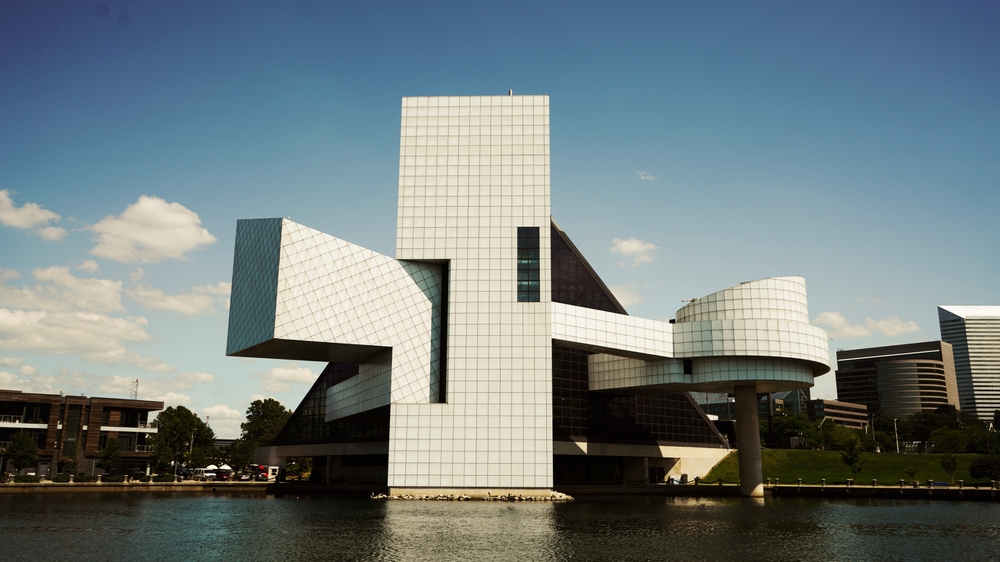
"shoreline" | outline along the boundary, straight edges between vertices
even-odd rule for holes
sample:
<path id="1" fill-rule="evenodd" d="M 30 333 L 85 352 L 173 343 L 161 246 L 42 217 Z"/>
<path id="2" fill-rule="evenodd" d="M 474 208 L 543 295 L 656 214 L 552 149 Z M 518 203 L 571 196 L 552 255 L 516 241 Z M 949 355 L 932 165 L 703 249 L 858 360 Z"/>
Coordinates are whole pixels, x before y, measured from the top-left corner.
<path id="1" fill-rule="evenodd" d="M 0 494 L 39 493 L 142 493 L 165 492 L 194 493 L 228 493 L 284 496 L 292 495 L 368 496 L 373 493 L 385 493 L 385 488 L 361 485 L 319 484 L 304 482 L 271 482 L 249 483 L 238 482 L 110 483 L 91 482 L 85 483 L 64 483 L 42 482 L 38 483 L 13 483 L 0 485 Z M 953 486 L 915 487 L 883 486 L 787 484 L 787 485 L 764 485 L 765 495 L 776 497 L 870 498 L 950 501 L 1000 501 L 1000 489 Z M 560 492 L 576 498 L 602 496 L 740 497 L 738 484 L 715 485 L 687 484 L 663 486 L 558 486 Z"/>

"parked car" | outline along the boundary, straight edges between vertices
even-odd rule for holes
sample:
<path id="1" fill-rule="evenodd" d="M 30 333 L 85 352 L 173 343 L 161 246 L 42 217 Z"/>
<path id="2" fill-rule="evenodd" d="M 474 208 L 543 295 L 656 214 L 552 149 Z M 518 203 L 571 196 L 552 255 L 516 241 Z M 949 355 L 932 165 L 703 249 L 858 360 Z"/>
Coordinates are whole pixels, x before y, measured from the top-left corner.
<path id="1" fill-rule="evenodd" d="M 204 468 L 195 468 L 192 472 L 191 479 L 199 481 L 212 481 L 216 480 L 217 475 L 215 471 Z"/>

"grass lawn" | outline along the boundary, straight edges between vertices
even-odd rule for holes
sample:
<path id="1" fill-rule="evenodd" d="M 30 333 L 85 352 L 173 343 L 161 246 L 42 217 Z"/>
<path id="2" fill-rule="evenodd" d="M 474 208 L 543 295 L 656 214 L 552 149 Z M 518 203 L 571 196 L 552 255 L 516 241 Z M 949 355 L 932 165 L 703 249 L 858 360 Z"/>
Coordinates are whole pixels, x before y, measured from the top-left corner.
<path id="1" fill-rule="evenodd" d="M 842 462 L 840 451 L 783 450 L 765 449 L 762 453 L 762 467 L 765 480 L 778 478 L 783 483 L 794 483 L 801 477 L 804 484 L 815 484 L 825 477 L 828 483 L 842 483 L 852 476 L 848 466 Z M 917 470 L 914 478 L 923 482 L 929 479 L 936 481 L 948 481 L 949 477 L 939 464 L 944 455 L 932 454 L 861 453 L 866 465 L 856 478 L 858 484 L 870 484 L 872 479 L 877 479 L 880 484 L 898 484 L 899 479 L 912 480 L 903 472 L 908 466 Z M 738 452 L 733 452 L 712 469 L 704 480 L 714 481 L 720 478 L 727 482 L 738 482 Z M 968 454 L 956 454 L 957 468 L 954 477 L 956 482 L 960 479 L 971 485 L 972 481 L 967 468 L 980 455 Z"/>

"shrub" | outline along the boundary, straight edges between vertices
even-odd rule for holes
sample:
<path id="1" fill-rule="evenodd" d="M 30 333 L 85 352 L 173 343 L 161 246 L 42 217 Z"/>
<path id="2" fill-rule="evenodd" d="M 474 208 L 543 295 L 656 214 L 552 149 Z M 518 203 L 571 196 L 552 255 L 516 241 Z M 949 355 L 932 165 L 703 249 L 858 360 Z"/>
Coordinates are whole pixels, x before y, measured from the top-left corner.
<path id="1" fill-rule="evenodd" d="M 71 475 L 67 473 L 68 474 L 59 474 L 55 475 L 52 479 L 53 482 L 66 483 L 70 482 Z"/>
<path id="2" fill-rule="evenodd" d="M 36 483 L 40 482 L 41 478 L 37 476 L 18 475 L 14 477 L 14 483 Z"/>
<path id="3" fill-rule="evenodd" d="M 995 454 L 991 455 L 982 455 L 970 464 L 969 469 L 969 473 L 971 477 L 977 479 L 982 478 L 986 478 L 994 480 L 1000 480 L 1000 455 Z"/>
<path id="4" fill-rule="evenodd" d="M 105 475 L 101 477 L 101 481 L 107 483 L 120 483 L 125 482 L 125 475 Z"/>
<path id="5" fill-rule="evenodd" d="M 93 482 L 97 482 L 99 477 L 91 475 L 78 475 L 74 477 L 74 482 L 79 483 Z"/>
<path id="6" fill-rule="evenodd" d="M 150 482 L 152 478 L 150 475 L 145 475 L 138 479 L 142 482 Z"/>
<path id="7" fill-rule="evenodd" d="M 157 475 L 152 478 L 152 482 L 175 482 L 175 476 L 171 474 L 160 474 L 162 475 Z"/>

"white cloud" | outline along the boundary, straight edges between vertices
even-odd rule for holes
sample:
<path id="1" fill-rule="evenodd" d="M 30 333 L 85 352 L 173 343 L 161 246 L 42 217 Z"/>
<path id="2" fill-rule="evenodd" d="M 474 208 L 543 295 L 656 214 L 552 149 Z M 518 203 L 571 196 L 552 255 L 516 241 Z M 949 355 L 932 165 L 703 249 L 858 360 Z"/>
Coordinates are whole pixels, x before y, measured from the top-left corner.
<path id="1" fill-rule="evenodd" d="M 195 286 L 193 289 L 194 292 L 221 296 L 228 296 L 231 292 L 231 282 L 220 282 L 214 285 Z"/>
<path id="2" fill-rule="evenodd" d="M 651 175 L 648 171 L 636 171 L 636 175 L 638 179 L 646 181 L 652 181 L 656 179 L 656 177 Z"/>
<path id="3" fill-rule="evenodd" d="M 145 328 L 147 321 L 142 317 L 113 318 L 109 313 L 125 311 L 121 301 L 122 283 L 112 280 L 74 277 L 67 266 L 35 269 L 32 274 L 36 282 L 33 286 L 12 286 L 7 282 L 20 277 L 16 271 L 0 270 L 0 349 L 62 354 L 76 354 L 90 361 L 109 364 L 126 363 L 146 370 L 164 372 L 174 368 L 153 357 L 144 357 L 126 348 L 125 342 L 139 342 L 151 339 Z"/>
<path id="4" fill-rule="evenodd" d="M 63 239 L 68 233 L 66 229 L 54 226 L 48 226 L 39 228 L 33 230 L 32 233 L 47 241 L 55 241 Z"/>
<path id="5" fill-rule="evenodd" d="M 887 336 L 893 336 L 913 332 L 922 330 L 914 321 L 902 321 L 897 315 L 877 321 L 869 317 L 863 323 L 855 324 L 850 322 L 840 312 L 822 312 L 814 319 L 815 323 L 827 327 L 828 334 L 835 339 L 849 339 L 871 335 L 875 331 Z"/>
<path id="6" fill-rule="evenodd" d="M 186 260 L 185 253 L 206 245 L 215 243 L 217 239 L 202 227 L 199 215 L 178 203 L 169 203 L 157 197 L 143 195 L 118 217 L 109 216 L 88 228 L 97 234 L 96 245 L 90 252 L 94 255 L 125 263 L 157 263 L 165 259 Z"/>
<path id="7" fill-rule="evenodd" d="M 34 376 L 38 374 L 38 371 L 36 367 L 29 365 L 22 365 L 18 370 L 19 374 L 26 376 Z"/>
<path id="8" fill-rule="evenodd" d="M 190 406 L 197 401 L 190 396 L 178 391 L 184 388 L 189 388 L 191 385 L 177 385 L 177 377 L 167 377 L 165 378 L 139 378 L 138 393 L 138 399 L 145 400 L 163 401 L 165 407 L 181 405 Z M 97 388 L 97 391 L 109 396 L 129 396 L 134 378 L 115 376 L 93 375 L 74 371 L 76 381 L 66 380 L 64 382 L 83 388 Z"/>
<path id="9" fill-rule="evenodd" d="M 78 269 L 88 273 L 94 273 L 99 270 L 99 266 L 97 262 L 93 260 L 85 260 L 76 266 Z"/>
<path id="10" fill-rule="evenodd" d="M 178 379 L 187 383 L 208 383 L 215 381 L 214 375 L 208 373 L 194 372 L 185 372 L 179 374 Z"/>
<path id="11" fill-rule="evenodd" d="M 22 365 L 23 359 L 19 357 L 2 357 L 0 360 L 0 366 L 18 366 Z"/>
<path id="12" fill-rule="evenodd" d="M 219 419 L 243 419 L 245 414 L 241 411 L 223 404 L 217 404 L 201 409 L 201 414 L 209 416 Z"/>
<path id="13" fill-rule="evenodd" d="M 26 203 L 20 207 L 15 207 L 8 190 L 4 189 L 0 191 L 0 224 L 22 229 L 32 229 L 33 233 L 46 240 L 58 240 L 64 237 L 67 233 L 65 229 L 49 225 L 50 222 L 58 222 L 61 216 L 54 212 L 44 209 L 36 203 Z"/>
<path id="14" fill-rule="evenodd" d="M 5 371 L 0 371 L 0 388 L 15 390 L 28 391 L 32 390 L 30 384 L 30 380 L 24 379 L 12 373 Z"/>
<path id="15" fill-rule="evenodd" d="M 138 284 L 125 291 L 129 298 L 144 308 L 151 310 L 159 310 L 179 313 L 190 316 L 216 312 L 215 306 L 217 301 L 216 297 L 206 293 L 196 292 L 174 295 L 168 295 L 161 290 L 148 285 Z"/>
<path id="16" fill-rule="evenodd" d="M 631 237 L 627 239 L 621 239 L 615 238 L 612 242 L 612 251 L 634 259 L 632 265 L 634 267 L 640 264 L 653 261 L 653 252 L 659 248 L 653 244 Z M 624 263 L 618 264 L 624 266 Z"/>
<path id="17" fill-rule="evenodd" d="M 0 307 L 0 349 L 60 354 L 76 354 L 89 361 L 110 364 L 124 363 L 143 369 L 156 372 L 170 371 L 174 368 L 153 357 L 144 357 L 125 348 L 125 342 L 139 342 L 151 339 L 144 327 L 147 323 L 144 317 L 116 318 L 103 314 L 82 312 L 54 313 L 43 311 L 10 310 Z"/>
<path id="18" fill-rule="evenodd" d="M 189 406 L 194 403 L 194 399 L 190 396 L 180 393 L 170 391 L 165 393 L 147 397 L 143 397 L 143 399 L 163 401 L 165 407 L 182 405 Z"/>
<path id="19" fill-rule="evenodd" d="M 638 287 L 636 283 L 628 283 L 630 284 L 612 285 L 608 287 L 623 307 L 627 307 L 641 302 L 645 299 L 634 290 Z"/>
<path id="20" fill-rule="evenodd" d="M 6 270 L 0 274 L 0 306 L 26 310 L 40 310 L 52 312 L 80 311 L 97 312 L 115 312 L 124 310 L 121 301 L 122 283 L 105 279 L 81 278 L 73 276 L 68 267 L 53 266 L 48 268 L 32 270 L 32 274 L 36 282 L 34 286 L 13 287 L 6 282 L 20 276 L 11 274 Z"/>
<path id="21" fill-rule="evenodd" d="M 312 384 L 319 375 L 308 368 L 299 366 L 297 363 L 290 363 L 282 366 L 273 368 L 262 375 L 263 378 L 260 385 L 263 390 L 270 392 L 282 393 L 288 390 L 291 384 L 302 385 Z"/>

